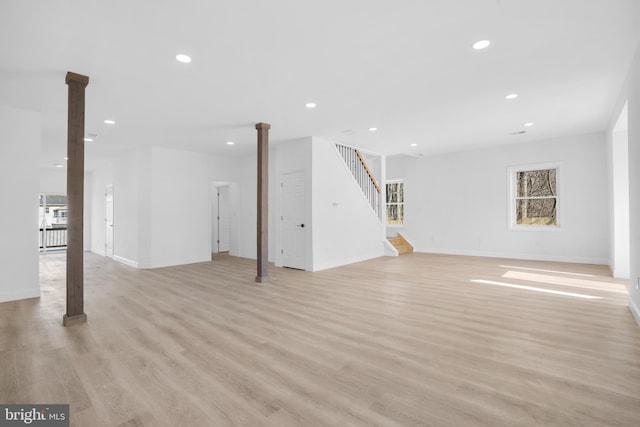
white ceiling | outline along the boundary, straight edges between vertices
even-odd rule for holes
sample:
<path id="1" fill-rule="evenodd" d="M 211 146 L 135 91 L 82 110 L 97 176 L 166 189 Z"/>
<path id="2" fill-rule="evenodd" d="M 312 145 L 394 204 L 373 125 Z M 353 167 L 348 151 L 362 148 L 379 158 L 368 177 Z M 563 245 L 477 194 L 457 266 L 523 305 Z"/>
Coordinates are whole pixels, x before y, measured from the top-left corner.
<path id="1" fill-rule="evenodd" d="M 86 146 L 89 158 L 142 144 L 165 146 L 228 155 L 245 154 L 255 149 L 255 122 L 270 122 L 272 142 L 313 135 L 326 137 L 386 154 L 425 154 L 605 130 L 640 36 L 640 1 L 636 0 L 246 0 L 154 0 L 1 0 L 0 5 L 0 104 L 43 112 L 43 168 L 61 162 L 66 152 L 66 71 L 88 75 L 85 131 L 99 135 Z M 475 52 L 470 45 L 480 39 L 492 40 L 490 48 Z M 186 65 L 174 60 L 177 53 L 188 53 L 194 60 Z M 525 135 L 512 136 L 527 122 L 535 122 Z M 503 96 L 514 91 L 521 96 L 508 102 Z M 314 111 L 303 107 L 311 100 L 319 105 Z M 102 123 L 107 117 L 117 121 L 114 127 Z"/>

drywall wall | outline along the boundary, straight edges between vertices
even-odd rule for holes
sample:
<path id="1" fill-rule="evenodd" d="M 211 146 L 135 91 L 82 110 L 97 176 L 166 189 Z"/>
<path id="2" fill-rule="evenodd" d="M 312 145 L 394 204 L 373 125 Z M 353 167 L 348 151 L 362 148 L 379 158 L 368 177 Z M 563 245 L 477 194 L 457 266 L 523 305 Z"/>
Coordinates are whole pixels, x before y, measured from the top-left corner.
<path id="1" fill-rule="evenodd" d="M 208 261 L 211 259 L 210 219 L 211 211 L 209 169 L 209 156 L 186 151 L 154 147 L 152 151 L 151 170 L 151 202 L 149 215 L 140 218 L 140 226 L 150 224 L 150 235 L 140 234 L 141 254 L 141 263 L 138 267 L 151 268 Z M 150 245 L 142 246 L 143 242 L 150 242 Z M 144 252 L 149 249 L 149 254 Z"/>
<path id="2" fill-rule="evenodd" d="M 0 302 L 36 297 L 40 297 L 39 277 L 38 232 L 39 161 L 41 130 L 41 117 L 39 113 L 0 106 L 0 193 L 7 205 L 3 204 L 2 222 L 7 226 L 3 228 L 3 236 L 0 240 L 0 259 L 11 262 L 4 262 L 0 272 Z"/>
<path id="3" fill-rule="evenodd" d="M 609 265 L 613 273 L 614 277 L 628 279 L 630 262 L 629 253 L 630 248 L 629 243 L 629 167 L 628 144 L 628 113 L 625 105 L 612 131 L 607 132 L 607 158 L 609 167 L 610 223 L 610 260 Z"/>
<path id="4" fill-rule="evenodd" d="M 66 182 L 67 176 L 67 172 L 66 168 L 42 168 L 39 170 L 40 182 L 40 188 L 39 186 L 40 193 L 47 194 L 66 194 L 67 190 Z"/>
<path id="5" fill-rule="evenodd" d="M 383 236 L 383 226 L 369 205 L 361 190 L 337 151 L 333 142 L 314 137 L 312 143 L 312 225 L 313 271 L 340 266 L 384 255 Z"/>
<path id="6" fill-rule="evenodd" d="M 257 259 L 257 219 L 256 215 L 257 209 L 257 200 L 256 196 L 257 192 L 257 156 L 253 154 L 237 160 L 238 186 L 239 192 L 237 200 L 239 210 L 237 217 L 239 226 L 238 233 L 238 248 L 237 255 L 241 257 L 253 259 Z M 273 252 L 271 245 L 268 252 Z"/>
<path id="7" fill-rule="evenodd" d="M 621 90 L 616 107 L 613 112 L 609 132 L 613 132 L 618 119 L 625 105 L 627 105 L 628 152 L 629 160 L 628 170 L 629 178 L 629 232 L 630 266 L 630 283 L 629 306 L 637 321 L 640 325 L 640 45 L 638 45 L 625 82 Z"/>
<path id="8" fill-rule="evenodd" d="M 147 183 L 150 175 L 150 148 L 142 148 L 123 153 L 113 158 L 112 175 L 112 183 L 114 191 L 114 259 L 131 266 L 138 267 L 139 260 L 139 235 L 140 229 L 139 218 L 141 207 L 148 205 L 148 193 L 140 191 L 141 183 Z M 95 205 L 93 210 L 97 214 L 91 217 L 101 223 L 91 227 L 104 227 L 104 216 L 99 216 L 100 207 Z M 106 184 L 106 179 L 98 184 L 94 182 L 94 189 L 98 194 L 103 193 L 101 187 Z M 96 195 L 93 200 L 100 196 Z"/>
<path id="9" fill-rule="evenodd" d="M 90 227 L 94 235 L 90 245 L 92 252 L 104 255 L 104 190 L 106 185 L 112 184 L 114 195 L 114 259 L 136 268 L 152 268 L 206 261 L 211 258 L 212 185 L 214 181 L 232 182 L 230 198 L 232 225 L 230 240 L 230 254 L 238 255 L 240 245 L 238 236 L 241 225 L 238 220 L 240 209 L 239 197 L 240 187 L 235 182 L 242 171 L 238 170 L 239 161 L 233 158 L 213 157 L 199 153 L 156 147 L 145 147 L 121 153 L 91 172 L 91 210 Z M 255 193 L 253 199 L 255 205 Z"/>
<path id="10" fill-rule="evenodd" d="M 407 171 L 411 169 L 419 158 L 419 157 L 410 156 L 406 155 L 397 155 L 393 156 L 386 156 L 386 180 L 389 181 L 402 179 L 405 179 Z"/>
<path id="11" fill-rule="evenodd" d="M 609 253 L 605 133 L 569 137 L 528 143 L 518 143 L 479 150 L 419 158 L 407 169 L 405 180 L 405 234 L 419 252 L 429 252 L 607 264 Z M 560 163 L 560 230 L 522 231 L 508 230 L 508 167 L 550 162 Z"/>

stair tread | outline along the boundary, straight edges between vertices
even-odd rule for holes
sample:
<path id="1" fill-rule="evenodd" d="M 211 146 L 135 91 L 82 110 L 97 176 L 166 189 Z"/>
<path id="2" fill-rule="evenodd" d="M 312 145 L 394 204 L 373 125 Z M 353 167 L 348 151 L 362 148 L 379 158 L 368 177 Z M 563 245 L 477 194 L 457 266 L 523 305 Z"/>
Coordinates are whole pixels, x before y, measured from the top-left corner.
<path id="1" fill-rule="evenodd" d="M 396 237 L 390 237 L 386 239 L 395 247 L 399 254 L 412 253 L 413 253 L 413 248 L 408 241 L 401 236 L 400 235 Z"/>

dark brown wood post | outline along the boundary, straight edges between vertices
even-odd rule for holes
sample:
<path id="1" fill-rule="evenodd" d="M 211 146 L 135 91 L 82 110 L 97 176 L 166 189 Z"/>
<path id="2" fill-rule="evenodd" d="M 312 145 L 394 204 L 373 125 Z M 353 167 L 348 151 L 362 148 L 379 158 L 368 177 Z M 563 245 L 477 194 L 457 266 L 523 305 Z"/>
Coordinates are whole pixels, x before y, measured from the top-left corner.
<path id="1" fill-rule="evenodd" d="M 88 321 L 83 306 L 83 234 L 84 188 L 84 128 L 85 106 L 85 89 L 89 82 L 89 77 L 69 72 L 64 80 L 68 86 L 68 116 L 67 179 L 68 212 L 67 225 L 67 258 L 66 297 L 66 313 L 63 317 L 63 326 L 69 326 Z"/>
<path id="2" fill-rule="evenodd" d="M 257 147 L 257 252 L 257 274 L 255 281 L 259 283 L 269 282 L 268 267 L 268 158 L 269 154 L 268 141 L 268 133 L 271 126 L 266 123 L 259 123 L 255 125 L 258 132 Z"/>

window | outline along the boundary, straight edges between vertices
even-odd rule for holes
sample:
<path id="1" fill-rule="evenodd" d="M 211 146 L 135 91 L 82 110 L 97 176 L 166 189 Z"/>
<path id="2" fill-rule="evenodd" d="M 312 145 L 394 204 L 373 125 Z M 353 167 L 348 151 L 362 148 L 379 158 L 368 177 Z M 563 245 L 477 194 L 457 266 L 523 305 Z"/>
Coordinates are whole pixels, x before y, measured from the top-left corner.
<path id="1" fill-rule="evenodd" d="M 559 228 L 558 205 L 559 200 L 558 191 L 558 165 L 535 165 L 527 167 L 510 168 L 510 206 L 511 228 L 540 229 Z"/>
<path id="2" fill-rule="evenodd" d="M 403 225 L 404 219 L 404 190 L 402 181 L 394 181 L 386 183 L 386 209 L 387 225 Z"/>

